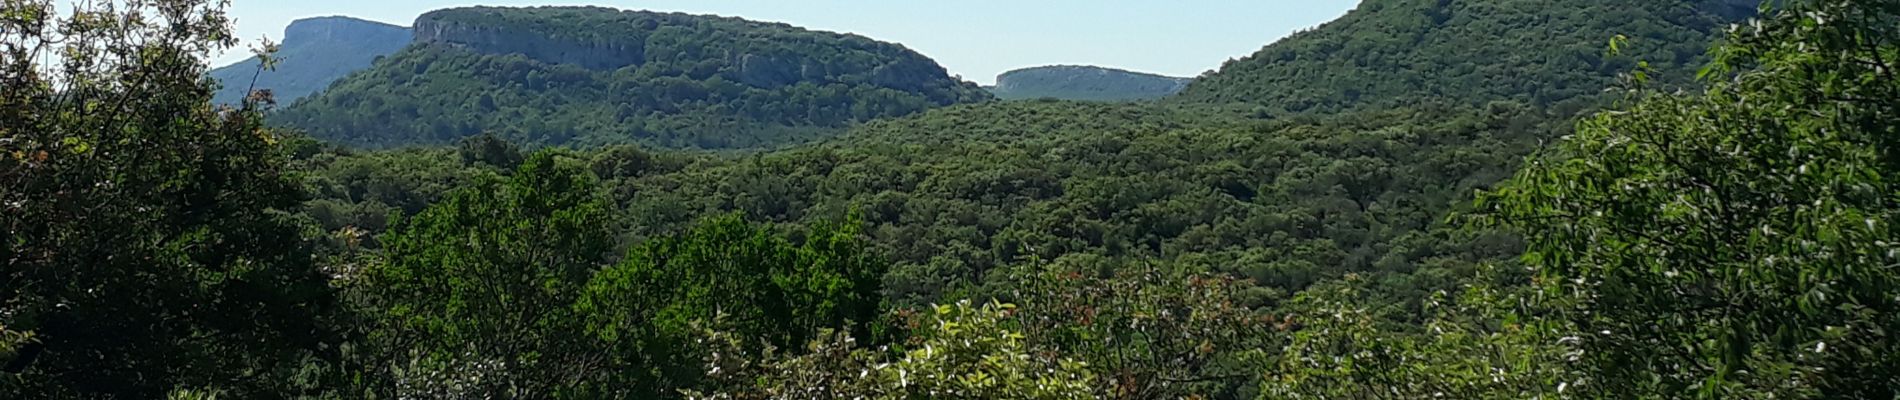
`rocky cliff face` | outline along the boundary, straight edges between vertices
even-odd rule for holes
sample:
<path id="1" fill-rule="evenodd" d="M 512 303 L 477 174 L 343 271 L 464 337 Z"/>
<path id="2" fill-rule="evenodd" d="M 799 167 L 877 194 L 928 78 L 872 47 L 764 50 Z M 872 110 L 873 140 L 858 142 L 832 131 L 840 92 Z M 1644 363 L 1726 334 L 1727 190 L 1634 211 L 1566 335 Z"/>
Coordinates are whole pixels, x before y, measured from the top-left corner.
<path id="1" fill-rule="evenodd" d="M 436 10 L 415 21 L 414 44 L 337 83 L 324 93 L 289 106 L 272 115 L 274 123 L 301 128 L 314 137 L 365 146 L 393 146 L 446 143 L 460 137 L 488 131 L 524 143 L 553 144 L 643 143 L 663 147 L 732 148 L 769 147 L 837 134 L 857 122 L 904 116 L 946 105 L 991 100 L 991 96 L 973 84 L 956 79 L 934 61 L 900 45 L 858 36 L 727 17 L 623 10 L 595 7 L 471 7 Z M 558 99 L 559 107 L 547 107 L 542 99 Z"/>
<path id="2" fill-rule="evenodd" d="M 213 99 L 220 104 L 234 104 L 244 98 L 250 89 L 269 90 L 278 103 L 288 103 L 322 90 L 348 74 L 370 67 L 375 58 L 392 54 L 409 44 L 413 35 L 409 28 L 347 17 L 320 17 L 294 21 L 285 29 L 280 51 L 274 56 L 279 62 L 274 70 L 260 72 L 258 60 L 251 59 L 211 71 L 209 75 L 223 86 Z"/>
<path id="3" fill-rule="evenodd" d="M 410 36 L 411 32 L 409 28 L 346 17 L 335 16 L 303 19 L 292 22 L 285 30 L 283 41 L 284 46 L 306 46 L 330 43 L 366 41 L 387 41 L 395 39 L 401 42 L 403 37 Z"/>
<path id="4" fill-rule="evenodd" d="M 771 89 L 802 83 L 868 82 L 886 88 L 909 91 L 956 84 L 946 70 L 932 60 L 900 46 L 851 35 L 806 30 L 788 25 L 723 17 L 622 10 L 594 7 L 548 7 L 524 8 L 474 7 L 440 10 L 423 15 L 415 22 L 417 42 L 455 46 L 490 55 L 521 55 L 547 64 L 572 65 L 599 71 L 613 70 L 658 62 L 673 65 L 692 65 L 687 75 L 703 75 L 705 69 L 750 86 Z"/>
<path id="5" fill-rule="evenodd" d="M 520 54 L 535 60 L 552 64 L 569 64 L 597 70 L 610 70 L 641 63 L 644 59 L 643 44 L 637 41 L 617 40 L 588 40 L 558 37 L 553 34 L 530 29 L 472 22 L 454 18 L 449 13 L 434 12 L 421 16 L 415 23 L 415 41 L 454 45 L 489 54 Z"/>

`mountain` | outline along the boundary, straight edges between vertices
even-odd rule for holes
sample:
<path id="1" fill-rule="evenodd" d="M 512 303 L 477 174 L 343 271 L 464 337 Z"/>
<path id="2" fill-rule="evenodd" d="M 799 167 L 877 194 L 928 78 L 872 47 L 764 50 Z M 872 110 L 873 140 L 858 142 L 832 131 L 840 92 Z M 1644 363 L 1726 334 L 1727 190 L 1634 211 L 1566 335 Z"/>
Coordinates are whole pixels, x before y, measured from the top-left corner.
<path id="1" fill-rule="evenodd" d="M 1287 111 L 1323 111 L 1413 104 L 1431 98 L 1474 104 L 1498 100 L 1520 101 L 1572 112 L 1593 103 L 1591 97 L 1616 83 L 1616 75 L 1634 70 L 1644 60 L 1658 72 L 1653 77 L 1665 84 L 1687 84 L 1724 27 L 1754 14 L 1755 0 L 1367 0 L 1338 20 L 1290 36 L 1247 57 L 1227 62 L 1218 72 L 1194 82 L 1177 98 L 1182 101 L 1253 103 Z M 1617 56 L 1605 56 L 1610 42 L 1620 34 L 1630 41 Z"/>
<path id="2" fill-rule="evenodd" d="M 222 85 L 213 100 L 220 104 L 232 104 L 241 100 L 248 92 L 255 77 L 255 89 L 269 89 L 277 102 L 288 103 L 322 90 L 350 73 L 368 68 L 376 58 L 394 53 L 411 43 L 412 33 L 409 28 L 347 17 L 321 17 L 294 21 L 286 28 L 280 48 L 274 57 L 279 60 L 274 70 L 259 72 L 259 59 L 254 58 L 210 71 L 210 76 Z"/>
<path id="3" fill-rule="evenodd" d="M 1044 98 L 1091 101 L 1129 101 L 1158 99 L 1174 94 L 1185 88 L 1192 79 L 1166 76 L 1093 66 L 1058 65 L 1020 69 L 1007 72 L 997 76 L 997 84 L 989 90 L 999 98 L 1008 100 Z"/>
<path id="4" fill-rule="evenodd" d="M 906 115 L 945 105 L 990 100 L 991 96 L 973 83 L 957 80 L 935 61 L 902 46 L 853 35 L 807 30 L 789 25 L 723 17 L 585 7 L 496 8 L 478 7 L 431 11 L 415 21 L 417 43 L 336 84 L 332 90 L 289 106 L 274 116 L 275 122 L 303 129 L 318 138 L 346 144 L 375 147 L 443 143 L 487 132 L 523 144 L 594 144 L 634 142 L 665 147 L 716 148 L 768 147 L 832 135 L 857 122 Z"/>

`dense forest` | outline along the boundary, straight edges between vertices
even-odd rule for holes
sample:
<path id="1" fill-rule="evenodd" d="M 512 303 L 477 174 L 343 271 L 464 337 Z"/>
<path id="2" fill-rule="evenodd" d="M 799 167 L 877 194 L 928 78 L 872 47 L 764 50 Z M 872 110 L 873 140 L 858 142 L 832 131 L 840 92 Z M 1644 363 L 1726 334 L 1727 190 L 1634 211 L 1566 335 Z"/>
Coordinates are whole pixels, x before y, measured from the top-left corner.
<path id="1" fill-rule="evenodd" d="M 1322 112 L 1398 106 L 1424 101 L 1453 101 L 1476 105 L 1495 100 L 1518 101 L 1570 115 L 1605 103 L 1606 99 L 1596 95 L 1615 83 L 1614 77 L 1645 63 L 1657 71 L 1657 80 L 1678 85 L 1691 83 L 1697 67 L 1708 61 L 1707 49 L 1725 26 L 1751 14 L 1759 2 L 1751 0 L 1598 0 L 1388 0 L 1362 2 L 1356 10 L 1337 20 L 1294 35 L 1245 58 L 1229 61 L 1215 73 L 1196 80 L 1177 99 L 1192 102 L 1243 102 L 1291 112 Z M 1626 57 L 1605 57 L 1607 43 L 1620 36 L 1634 43 L 1623 51 Z"/>
<path id="2" fill-rule="evenodd" d="M 867 238 L 892 260 L 884 285 L 893 302 L 927 304 L 1026 260 L 1081 262 L 1106 266 L 1137 260 L 1179 262 L 1273 284 L 1256 301 L 1276 302 L 1316 281 L 1352 272 L 1412 273 L 1420 269 L 1468 268 L 1476 258 L 1512 256 L 1513 239 L 1494 237 L 1467 241 L 1437 237 L 1445 214 L 1474 190 L 1509 176 L 1519 159 L 1555 129 L 1536 111 L 1507 103 L 1482 110 L 1434 107 L 1287 121 L 1261 120 L 1228 108 L 1173 108 L 1062 102 L 1014 102 L 953 107 L 909 118 L 871 123 L 827 144 L 747 157 L 690 156 L 622 146 L 573 154 L 588 165 L 628 220 L 623 231 L 635 241 L 685 229 L 706 217 L 741 211 L 753 220 L 798 226 L 839 220 L 856 211 Z M 392 211 L 413 213 L 473 177 L 508 173 L 492 166 L 513 166 L 521 156 L 491 156 L 499 142 L 482 139 L 455 149 L 339 154 L 317 151 L 307 161 L 318 174 L 314 214 L 326 229 L 352 227 L 376 232 Z"/>
<path id="3" fill-rule="evenodd" d="M 417 45 L 378 61 L 369 70 L 353 74 L 320 95 L 289 105 L 270 118 L 321 139 L 360 146 L 381 147 L 420 144 L 452 144 L 464 137 L 491 134 L 519 143 L 540 145 L 640 143 L 664 147 L 714 149 L 776 146 L 832 135 L 854 122 L 907 115 L 938 106 L 987 100 L 991 96 L 973 84 L 956 80 L 935 62 L 901 46 L 861 37 L 730 18 L 572 7 L 510 9 L 477 7 L 434 11 L 417 19 Z"/>
<path id="4" fill-rule="evenodd" d="M 170 0 L 65 9 L 49 0 L 22 0 L 0 10 L 0 353 L 0 398 L 1153 399 L 1895 398 L 1900 392 L 1900 174 L 1900 1 L 1791 0 L 1756 9 L 1733 1 L 1368 0 L 1339 21 L 1281 40 L 1160 102 L 996 101 L 899 45 L 735 19 L 586 8 L 460 8 L 423 15 L 415 44 L 311 98 L 280 106 L 265 92 L 222 106 L 203 59 L 236 43 L 221 2 Z M 720 81 L 740 88 L 733 97 L 666 97 Z M 788 59 L 820 75 L 771 75 L 756 68 Z"/>

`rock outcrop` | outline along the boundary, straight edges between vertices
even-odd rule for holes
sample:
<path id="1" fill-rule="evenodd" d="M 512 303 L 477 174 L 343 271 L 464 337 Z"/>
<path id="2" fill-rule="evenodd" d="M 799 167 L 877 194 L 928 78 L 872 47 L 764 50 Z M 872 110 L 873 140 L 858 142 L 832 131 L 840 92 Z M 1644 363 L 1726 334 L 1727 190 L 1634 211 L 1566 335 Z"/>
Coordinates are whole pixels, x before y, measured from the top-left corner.
<path id="1" fill-rule="evenodd" d="M 211 71 L 209 75 L 223 86 L 215 95 L 214 101 L 220 104 L 234 104 L 240 101 L 253 89 L 270 91 L 278 103 L 289 103 L 322 90 L 347 75 L 370 67 L 375 59 L 396 52 L 409 44 L 413 35 L 409 28 L 347 17 L 320 17 L 294 21 L 285 30 L 280 49 L 274 56 L 278 61 L 274 70 L 259 71 L 259 61 L 254 58 Z"/>
<path id="2" fill-rule="evenodd" d="M 597 70 L 609 70 L 640 64 L 644 59 L 643 43 L 635 40 L 591 40 L 559 36 L 554 33 L 497 24 L 485 24 L 458 18 L 458 13 L 471 9 L 457 9 L 432 12 L 424 15 L 415 22 L 415 38 L 417 42 L 450 44 L 489 54 L 519 54 L 538 61 L 553 64 L 569 64 Z"/>
<path id="3" fill-rule="evenodd" d="M 342 16 L 308 18 L 294 21 L 284 31 L 283 44 L 287 46 L 305 46 L 330 43 L 368 41 L 389 41 L 393 39 L 397 41 L 406 42 L 403 37 L 411 35 L 410 28 Z"/>
<path id="4" fill-rule="evenodd" d="M 858 36 L 806 30 L 788 25 L 723 17 L 624 10 L 595 7 L 542 7 L 530 8 L 473 7 L 439 10 L 422 15 L 415 23 L 417 42 L 455 46 L 490 55 L 521 55 L 542 63 L 577 66 L 599 72 L 641 66 L 650 62 L 677 62 L 688 59 L 720 71 L 731 80 L 761 88 L 777 88 L 804 82 L 825 84 L 849 81 L 843 76 L 869 73 L 869 81 L 881 87 L 909 91 L 955 84 L 948 72 L 932 60 L 899 45 L 875 41 Z M 707 48 L 721 48 L 717 53 L 708 53 Z M 852 56 L 833 57 L 841 53 Z"/>
<path id="5" fill-rule="evenodd" d="M 369 147 L 448 143 L 484 132 L 531 145 L 638 143 L 659 147 L 726 148 L 765 148 L 835 135 L 860 122 L 909 115 L 936 107 L 993 99 L 975 84 L 957 79 L 932 60 L 903 46 L 855 35 L 809 30 L 789 25 L 715 16 L 623 10 L 595 7 L 470 7 L 432 11 L 415 20 L 415 44 L 336 84 L 334 88 L 271 114 L 274 123 L 300 128 L 316 138 Z"/>
<path id="6" fill-rule="evenodd" d="M 1177 93 L 1186 87 L 1193 79 L 1135 72 L 1103 67 L 1087 66 L 1060 65 L 1020 69 L 1007 72 L 997 77 L 997 85 L 990 90 L 1001 99 L 1053 98 L 1068 100 L 1110 101 L 1124 101 L 1156 99 Z"/>

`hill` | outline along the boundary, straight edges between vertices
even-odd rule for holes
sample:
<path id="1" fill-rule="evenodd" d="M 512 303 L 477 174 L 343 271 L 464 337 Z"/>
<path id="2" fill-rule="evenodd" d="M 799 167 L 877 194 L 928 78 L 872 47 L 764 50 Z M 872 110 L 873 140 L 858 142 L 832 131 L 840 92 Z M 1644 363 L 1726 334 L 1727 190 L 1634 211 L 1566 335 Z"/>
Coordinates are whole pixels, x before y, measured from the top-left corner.
<path id="1" fill-rule="evenodd" d="M 831 99 L 803 99 L 805 125 L 743 114 L 745 97 L 629 104 L 602 93 L 675 95 L 718 86 L 773 90 L 812 83 L 932 99 L 931 87 L 904 89 L 888 59 L 840 57 L 871 72 L 834 72 L 758 52 L 771 27 L 744 31 L 699 17 L 643 14 L 603 25 L 592 9 L 473 12 L 423 24 L 425 43 L 348 80 L 370 90 L 325 93 L 337 106 L 393 109 L 377 123 L 409 124 L 420 115 L 492 124 L 542 109 L 512 134 L 563 140 L 654 140 L 581 125 L 573 138 L 547 123 L 604 124 L 591 103 L 627 104 L 614 122 L 651 113 L 780 129 L 703 133 L 688 140 L 747 138 L 802 129 L 847 131 L 817 143 L 754 151 L 658 150 L 638 145 L 525 149 L 488 134 L 445 145 L 368 152 L 266 127 L 264 109 L 215 107 L 203 60 L 232 37 L 222 1 L 74 2 L 63 19 L 51 0 L 5 1 L 0 72 L 0 231 L 0 392 L 41 399 L 142 398 L 987 399 L 1896 399 L 1900 393 L 1900 243 L 1900 78 L 1900 0 L 1794 0 L 1734 29 L 1693 83 L 1679 65 L 1640 66 L 1661 83 L 1612 88 L 1614 95 L 1498 92 L 1494 85 L 1541 89 L 1610 76 L 1488 59 L 1482 36 L 1435 49 L 1471 52 L 1461 66 L 1494 65 L 1526 76 L 1430 69 L 1453 56 L 1410 54 L 1387 92 L 1282 113 L 1247 99 L 1173 102 L 977 101 L 834 128 L 814 125 Z M 1640 15 L 1585 16 L 1549 2 L 1437 0 L 1429 5 L 1373 0 L 1375 7 L 1498 7 L 1551 6 L 1474 32 L 1531 37 L 1511 45 L 1544 44 L 1545 25 L 1595 26 L 1567 18 L 1610 18 L 1636 24 L 1632 47 L 1654 40 Z M 1727 1 L 1658 8 L 1718 19 L 1742 13 L 1744 3 Z M 779 42 L 798 56 L 842 53 L 820 33 Z M 1612 97 L 1609 108 L 1579 120 L 1572 111 Z M 1376 64 L 1376 55 L 1348 58 L 1345 75 Z M 1562 51 L 1526 47 L 1511 55 L 1533 58 Z M 872 96 L 836 99 L 887 106 Z"/>
<path id="2" fill-rule="evenodd" d="M 1314 282 L 1351 273 L 1379 275 L 1468 268 L 1479 258 L 1509 256 L 1510 238 L 1452 239 L 1440 236 L 1445 215 L 1474 191 L 1506 177 L 1539 142 L 1566 126 L 1534 109 L 1502 105 L 1484 110 L 1430 105 L 1323 117 L 1255 119 L 1249 107 L 1047 101 L 1020 101 L 961 105 L 865 124 L 825 143 L 743 156 L 699 156 L 617 147 L 581 155 L 619 201 L 627 230 L 637 238 L 658 237 L 683 230 L 705 217 L 742 210 L 748 217 L 792 226 L 840 218 L 851 210 L 861 211 L 872 243 L 893 260 L 889 295 L 899 302 L 926 303 L 1025 260 L 1101 257 L 1114 260 L 1161 258 L 1249 277 L 1277 291 L 1258 300 L 1276 302 Z M 439 171 L 435 164 L 459 165 L 454 149 L 431 152 L 377 152 L 325 162 L 319 219 L 329 229 L 351 226 L 375 230 L 392 210 L 412 213 L 441 196 L 442 182 L 465 181 L 476 173 Z M 1418 299 L 1422 287 L 1391 287 L 1382 292 L 1402 299 Z M 1401 280 L 1430 287 L 1429 279 Z"/>
<path id="3" fill-rule="evenodd" d="M 990 88 L 991 93 L 1004 100 L 1048 98 L 1067 100 L 1098 101 L 1131 101 L 1156 99 L 1175 94 L 1185 88 L 1192 79 L 1135 72 L 1103 67 L 1059 65 L 1020 69 L 1007 72 L 997 76 L 997 85 Z"/>
<path id="4" fill-rule="evenodd" d="M 289 103 L 327 88 L 332 83 L 351 73 L 370 67 L 374 59 L 397 52 L 412 41 L 412 33 L 409 28 L 347 17 L 321 17 L 294 21 L 286 28 L 279 51 L 275 56 L 279 61 L 274 70 L 259 72 L 259 60 L 254 58 L 212 70 L 209 75 L 221 85 L 213 100 L 220 104 L 232 104 L 241 100 L 252 86 L 255 77 L 255 89 L 271 91 L 278 102 Z"/>
<path id="5" fill-rule="evenodd" d="M 367 147 L 443 143 L 485 132 L 528 144 L 591 144 L 637 142 L 666 147 L 729 148 L 771 146 L 831 135 L 856 122 L 905 115 L 944 105 L 989 100 L 990 96 L 975 85 L 954 79 L 938 63 L 902 46 L 853 35 L 806 30 L 789 25 L 720 17 L 579 7 L 494 8 L 480 7 L 434 11 L 416 20 L 417 44 L 337 84 L 331 92 L 299 102 L 276 115 L 275 122 L 300 128 L 321 139 Z"/>
<path id="6" fill-rule="evenodd" d="M 896 300 L 926 303 L 957 286 L 980 283 L 991 272 L 1025 260 L 1053 261 L 1066 258 L 1167 259 L 1252 278 L 1265 286 L 1293 293 L 1316 281 L 1349 273 L 1406 274 L 1425 267 L 1463 269 L 1475 260 L 1511 250 L 1508 238 L 1480 244 L 1434 236 L 1445 215 L 1470 194 L 1507 176 L 1538 141 L 1564 126 L 1532 109 L 1504 107 L 1486 110 L 1432 106 L 1353 113 L 1334 117 L 1257 120 L 1240 108 L 1060 102 L 1007 102 L 949 107 L 906 118 L 869 123 L 828 144 L 765 154 L 761 158 L 699 164 L 670 173 L 645 173 L 614 181 L 630 214 L 642 216 L 635 229 L 657 234 L 689 224 L 700 216 L 743 209 L 749 216 L 774 221 L 807 222 L 838 218 L 853 208 L 863 213 L 871 240 L 894 259 L 887 289 Z M 1389 288 L 1390 292 L 1410 293 L 1418 288 Z"/>
<path id="7" fill-rule="evenodd" d="M 1586 108 L 1592 96 L 1615 84 L 1617 75 L 1635 69 L 1641 59 L 1660 72 L 1656 77 L 1665 84 L 1687 84 L 1724 25 L 1753 14 L 1753 0 L 1367 0 L 1340 19 L 1278 41 L 1245 58 L 1229 61 L 1216 73 L 1196 81 L 1177 98 L 1189 102 L 1237 102 L 1257 104 L 1288 111 L 1326 111 L 1411 104 L 1425 98 L 1451 99 L 1476 105 L 1495 100 L 1512 100 L 1569 111 Z M 1620 34 L 1631 40 L 1619 56 L 1605 57 L 1609 42 Z"/>

